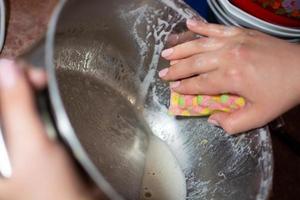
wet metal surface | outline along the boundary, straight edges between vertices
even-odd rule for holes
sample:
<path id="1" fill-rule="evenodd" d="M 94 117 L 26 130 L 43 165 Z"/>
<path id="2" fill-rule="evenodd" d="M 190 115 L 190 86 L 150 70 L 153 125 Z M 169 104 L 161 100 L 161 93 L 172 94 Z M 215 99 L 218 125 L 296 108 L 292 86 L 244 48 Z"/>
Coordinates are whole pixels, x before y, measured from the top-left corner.
<path id="1" fill-rule="evenodd" d="M 131 104 L 133 110 L 137 111 L 154 134 L 166 142 L 177 159 L 186 176 L 187 188 L 187 199 L 267 199 L 272 180 L 272 152 L 270 138 L 267 129 L 256 130 L 248 134 L 234 137 L 227 136 L 224 131 L 208 124 L 206 118 L 176 118 L 168 115 L 167 110 L 169 95 L 168 84 L 161 81 L 157 75 L 158 70 L 166 67 L 167 63 L 160 59 L 160 54 L 170 34 L 179 34 L 186 19 L 193 16 L 193 12 L 179 1 L 142 1 L 144 2 L 114 0 L 100 5 L 99 1 L 90 1 L 88 5 L 82 1 L 74 1 L 67 6 L 60 17 L 54 45 L 56 66 L 59 79 L 59 87 L 67 113 L 78 137 L 91 159 L 98 169 L 115 189 L 121 194 L 128 197 L 129 185 L 124 185 L 122 181 L 114 179 L 114 173 L 119 171 L 131 172 L 127 164 L 121 164 L 118 155 L 125 156 L 129 153 L 121 150 L 126 146 L 133 144 L 129 137 L 124 136 L 122 143 L 117 143 L 120 137 L 115 135 L 121 130 L 113 130 L 120 122 L 115 113 L 115 102 L 127 101 L 119 105 Z M 112 110 L 101 115 L 103 107 L 107 110 Z M 130 118 L 124 120 L 129 128 L 131 123 L 127 123 Z M 91 130 L 88 134 L 85 130 Z M 131 112 L 127 111 L 129 116 Z"/>

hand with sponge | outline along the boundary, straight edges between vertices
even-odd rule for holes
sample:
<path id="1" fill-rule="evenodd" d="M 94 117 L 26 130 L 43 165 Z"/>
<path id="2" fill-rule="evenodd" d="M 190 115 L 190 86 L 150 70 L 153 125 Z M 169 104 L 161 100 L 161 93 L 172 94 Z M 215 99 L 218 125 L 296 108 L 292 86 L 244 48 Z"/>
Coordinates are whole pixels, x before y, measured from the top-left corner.
<path id="1" fill-rule="evenodd" d="M 295 44 L 291 44 L 287 42 L 253 30 L 212 24 L 207 23 L 191 19 L 187 21 L 187 26 L 189 30 L 204 37 L 198 38 L 175 46 L 164 50 L 161 56 L 170 61 L 170 67 L 159 71 L 159 77 L 166 81 L 170 82 L 171 97 L 169 113 L 178 116 L 197 116 L 210 115 L 208 122 L 221 127 L 231 134 L 238 133 L 263 126 L 288 110 L 300 103 L 300 46 Z"/>
<path id="2" fill-rule="evenodd" d="M 169 114 L 179 116 L 207 116 L 219 112 L 232 112 L 239 109 L 243 108 L 245 105 L 245 100 L 241 97 L 230 95 L 211 96 L 205 95 L 183 95 L 172 91 L 170 101 Z"/>

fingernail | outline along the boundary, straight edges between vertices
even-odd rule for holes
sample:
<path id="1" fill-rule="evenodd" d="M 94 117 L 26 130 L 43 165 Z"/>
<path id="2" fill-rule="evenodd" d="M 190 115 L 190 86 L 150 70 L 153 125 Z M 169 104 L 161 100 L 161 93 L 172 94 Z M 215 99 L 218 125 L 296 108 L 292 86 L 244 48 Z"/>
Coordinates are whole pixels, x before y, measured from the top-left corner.
<path id="1" fill-rule="evenodd" d="M 47 82 L 47 77 L 44 69 L 38 68 L 34 68 L 34 69 L 30 71 L 29 75 L 30 77 L 30 81 L 35 84 L 33 85 L 37 88 L 43 88 L 45 84 L 46 80 Z"/>
<path id="2" fill-rule="evenodd" d="M 219 122 L 213 119 L 208 119 L 208 123 L 209 123 L 217 127 L 221 127 L 220 126 Z"/>
<path id="3" fill-rule="evenodd" d="M 187 23 L 187 26 L 194 27 L 194 26 L 198 26 L 202 25 L 207 24 L 207 22 L 202 20 L 200 20 L 188 19 L 186 23 Z"/>
<path id="4" fill-rule="evenodd" d="M 179 87 L 181 83 L 180 81 L 175 81 L 177 82 L 171 82 L 170 84 L 170 88 L 173 89 Z"/>
<path id="5" fill-rule="evenodd" d="M 162 57 L 167 57 L 171 55 L 174 51 L 174 49 L 172 48 L 168 49 L 167 49 L 161 52 L 163 53 L 162 54 L 161 53 Z"/>
<path id="6" fill-rule="evenodd" d="M 14 87 L 17 81 L 19 73 L 18 69 L 16 66 L 14 61 L 7 59 L 1 59 L 0 62 L 0 87 L 6 88 L 10 88 Z"/>
<path id="7" fill-rule="evenodd" d="M 161 78 L 167 75 L 167 74 L 169 70 L 170 69 L 166 68 L 162 70 L 159 72 L 159 77 Z"/>
<path id="8" fill-rule="evenodd" d="M 32 77 L 29 77 L 35 80 L 41 80 L 45 79 L 45 70 L 40 68 L 34 68 L 34 70 L 30 71 L 30 76 Z"/>
<path id="9" fill-rule="evenodd" d="M 187 25 L 190 26 L 195 26 L 199 23 L 197 21 L 192 19 L 188 19 L 187 21 Z"/>

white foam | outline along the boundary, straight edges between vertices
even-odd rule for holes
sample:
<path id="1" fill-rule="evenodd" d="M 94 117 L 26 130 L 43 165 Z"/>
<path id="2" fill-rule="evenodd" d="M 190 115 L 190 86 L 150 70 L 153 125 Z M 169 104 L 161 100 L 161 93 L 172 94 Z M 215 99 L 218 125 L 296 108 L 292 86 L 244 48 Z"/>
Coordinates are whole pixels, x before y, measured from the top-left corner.
<path id="1" fill-rule="evenodd" d="M 152 137 L 149 144 L 149 147 L 146 159 L 146 164 L 145 168 L 142 188 L 141 193 L 141 200 L 184 200 L 187 194 L 186 189 L 186 182 L 185 177 L 176 159 L 166 144 L 157 137 Z"/>
<path id="2" fill-rule="evenodd" d="M 177 5 L 175 3 L 173 0 L 162 0 L 161 2 L 167 6 L 171 8 L 177 12 L 179 14 L 186 19 L 188 19 L 192 17 L 193 17 L 193 13 L 189 12 L 188 12 L 185 10 L 184 10 Z"/>
<path id="3" fill-rule="evenodd" d="M 140 49 L 141 61 L 139 69 L 144 71 L 145 61 L 145 56 L 149 56 L 150 53 L 152 57 L 151 63 L 147 64 L 149 68 L 146 75 L 140 84 L 140 95 L 142 102 L 146 97 L 149 89 L 151 85 L 155 80 L 154 78 L 157 72 L 157 69 L 160 57 L 160 54 L 164 47 L 164 42 L 163 38 L 170 34 L 173 29 L 177 24 L 176 22 L 170 23 L 160 18 L 164 13 L 166 8 L 158 9 L 154 9 L 153 7 L 146 5 L 143 6 L 129 12 L 122 11 L 120 15 L 128 20 L 135 20 L 131 31 Z M 179 13 L 180 17 L 178 20 L 178 22 L 190 15 L 185 12 L 171 1 L 167 0 L 162 2 L 166 7 L 170 7 Z M 138 30 L 140 25 L 145 26 L 147 34 L 146 36 L 139 35 Z M 162 27 L 167 27 L 170 26 L 167 32 L 166 29 L 168 28 L 162 29 Z M 151 50 L 153 45 L 153 52 L 150 52 L 150 48 Z M 150 43 L 151 39 L 155 40 Z M 146 25 L 143 24 L 146 23 Z"/>

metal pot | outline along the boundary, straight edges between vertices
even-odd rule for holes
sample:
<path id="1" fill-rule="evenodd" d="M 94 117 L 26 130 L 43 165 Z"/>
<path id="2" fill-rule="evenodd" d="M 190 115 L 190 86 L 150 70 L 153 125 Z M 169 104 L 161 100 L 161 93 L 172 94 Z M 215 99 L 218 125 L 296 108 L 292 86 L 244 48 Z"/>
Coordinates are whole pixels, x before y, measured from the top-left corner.
<path id="1" fill-rule="evenodd" d="M 234 200 L 267 199 L 272 184 L 273 160 L 270 136 L 267 128 L 258 129 L 239 136 L 228 136 L 222 129 L 208 125 L 206 118 L 176 118 L 168 115 L 166 110 L 169 97 L 168 85 L 156 77 L 159 69 L 165 68 L 168 64 L 160 58 L 160 53 L 165 47 L 198 37 L 188 32 L 185 23 L 187 18 L 195 17 L 200 18 L 194 11 L 183 2 L 178 0 L 146 0 L 142 1 L 132 0 L 90 1 L 70 0 L 60 2 L 53 15 L 45 42 L 31 52 L 27 57 L 35 64 L 46 65 L 49 77 L 49 94 L 54 121 L 59 136 L 71 150 L 74 156 L 91 178 L 110 199 L 139 199 L 143 168 L 149 145 L 149 132 L 154 134 L 166 143 L 175 157 L 186 178 L 187 199 L 223 199 Z"/>

